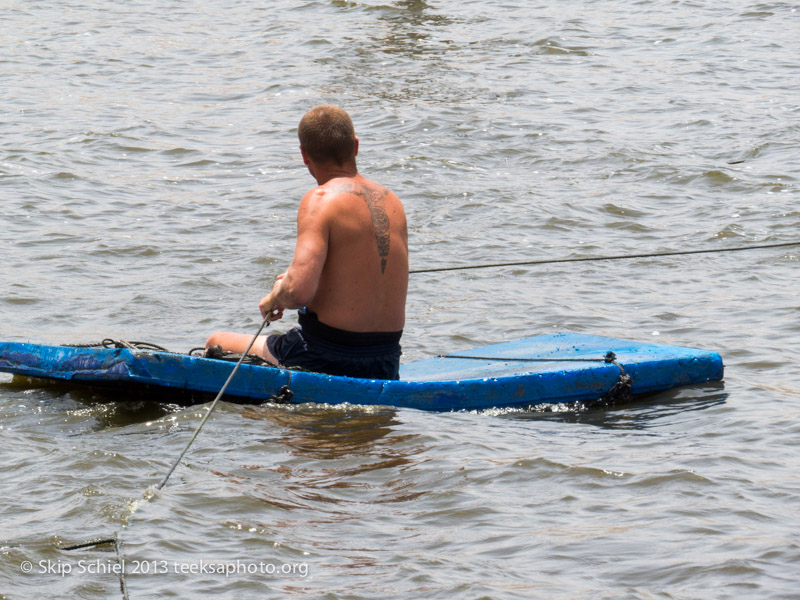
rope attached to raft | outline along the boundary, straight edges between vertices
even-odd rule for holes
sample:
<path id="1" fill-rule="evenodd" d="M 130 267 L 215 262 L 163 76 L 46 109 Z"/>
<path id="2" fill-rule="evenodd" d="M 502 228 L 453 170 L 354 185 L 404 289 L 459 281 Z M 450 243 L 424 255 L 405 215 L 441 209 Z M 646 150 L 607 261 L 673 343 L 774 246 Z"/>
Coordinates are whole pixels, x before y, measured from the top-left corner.
<path id="1" fill-rule="evenodd" d="M 81 343 L 61 344 L 66 347 L 89 348 L 125 349 L 132 350 L 147 350 L 175 354 L 179 354 L 159 345 L 153 343 L 140 341 L 130 341 L 119 339 L 106 338 L 99 342 Z M 214 346 L 210 348 L 201 347 L 193 348 L 186 354 L 192 356 L 238 362 L 242 355 L 238 353 L 223 350 L 220 346 Z M 278 366 L 255 354 L 247 353 L 244 358 L 243 363 L 274 367 Z"/>

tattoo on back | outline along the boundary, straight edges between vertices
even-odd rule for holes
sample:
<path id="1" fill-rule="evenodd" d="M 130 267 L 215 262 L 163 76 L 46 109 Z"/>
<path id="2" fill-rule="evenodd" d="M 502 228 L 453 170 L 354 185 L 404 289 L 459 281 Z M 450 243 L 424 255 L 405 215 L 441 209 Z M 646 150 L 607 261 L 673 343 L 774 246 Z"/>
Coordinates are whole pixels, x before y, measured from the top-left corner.
<path id="1" fill-rule="evenodd" d="M 376 240 L 378 252 L 381 260 L 381 274 L 385 272 L 390 246 L 390 223 L 388 215 L 385 209 L 385 200 L 387 192 L 384 188 L 374 189 L 361 185 L 348 184 L 335 189 L 334 191 L 352 193 L 363 198 L 369 210 L 372 224 Z"/>
<path id="2" fill-rule="evenodd" d="M 385 190 L 375 190 L 362 186 L 359 194 L 364 198 L 370 212 L 373 227 L 376 239 L 378 252 L 381 259 L 381 274 L 385 272 L 386 265 L 389 252 L 390 242 L 389 219 L 385 209 L 385 198 L 386 194 Z"/>

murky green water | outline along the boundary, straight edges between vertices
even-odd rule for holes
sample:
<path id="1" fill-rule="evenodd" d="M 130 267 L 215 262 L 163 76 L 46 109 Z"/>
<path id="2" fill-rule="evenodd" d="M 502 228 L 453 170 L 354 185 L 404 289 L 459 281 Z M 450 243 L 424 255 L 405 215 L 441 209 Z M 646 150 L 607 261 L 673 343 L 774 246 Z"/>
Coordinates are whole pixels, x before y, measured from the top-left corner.
<path id="1" fill-rule="evenodd" d="M 321 101 L 341 104 L 352 113 L 361 142 L 360 169 L 393 189 L 406 202 L 413 268 L 799 241 L 800 87 L 797 58 L 798 7 L 786 2 L 445 2 L 194 2 L 0 2 L 0 340 L 58 343 L 116 338 L 151 340 L 181 351 L 201 344 L 211 330 L 258 328 L 257 302 L 292 255 L 296 203 L 313 182 L 300 161 L 294 127 L 305 109 Z M 798 251 L 788 248 L 737 253 L 420 274 L 411 278 L 404 361 L 540 333 L 572 331 L 715 349 L 726 360 L 725 382 L 659 394 L 610 411 L 435 413 L 353 406 L 244 407 L 222 404 L 164 490 L 140 502 L 178 455 L 204 411 L 141 398 L 124 400 L 51 386 L 31 388 L 0 374 L 0 507 L 0 598 L 121 598 L 116 552 L 110 547 L 64 552 L 59 545 L 119 533 L 130 598 L 712 598 L 798 598 L 800 418 Z"/>

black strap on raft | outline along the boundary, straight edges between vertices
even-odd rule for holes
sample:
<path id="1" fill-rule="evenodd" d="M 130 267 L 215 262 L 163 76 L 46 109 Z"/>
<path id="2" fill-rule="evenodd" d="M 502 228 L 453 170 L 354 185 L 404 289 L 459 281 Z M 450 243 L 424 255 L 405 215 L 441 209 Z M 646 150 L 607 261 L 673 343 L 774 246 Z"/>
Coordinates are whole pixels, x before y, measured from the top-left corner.
<path id="1" fill-rule="evenodd" d="M 629 400 L 631 396 L 632 379 L 625 371 L 621 364 L 617 362 L 615 354 L 610 351 L 602 358 L 564 358 L 550 357 L 544 358 L 472 356 L 454 355 L 438 355 L 438 358 L 464 359 L 513 362 L 602 362 L 616 365 L 620 371 L 620 378 L 603 396 L 594 401 L 586 403 L 589 407 L 609 407 Z"/>
<path id="2" fill-rule="evenodd" d="M 208 348 L 201 347 L 192 349 L 187 353 L 192 356 L 197 356 L 205 358 L 238 362 L 242 355 L 239 353 L 223 350 L 221 346 L 218 345 Z M 278 367 L 275 364 L 256 354 L 249 353 L 244 358 L 243 363 L 274 367 Z"/>

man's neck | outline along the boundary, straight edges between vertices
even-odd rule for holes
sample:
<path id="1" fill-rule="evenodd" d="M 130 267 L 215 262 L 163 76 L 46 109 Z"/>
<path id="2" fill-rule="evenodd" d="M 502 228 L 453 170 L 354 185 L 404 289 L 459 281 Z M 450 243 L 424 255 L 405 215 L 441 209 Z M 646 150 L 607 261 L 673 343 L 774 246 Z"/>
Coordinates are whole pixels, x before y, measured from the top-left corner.
<path id="1" fill-rule="evenodd" d="M 359 175 L 355 163 L 350 163 L 340 166 L 333 163 L 320 164 L 314 163 L 313 166 L 312 174 L 320 186 L 335 178 L 353 178 Z"/>

